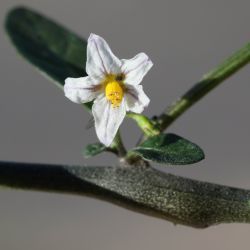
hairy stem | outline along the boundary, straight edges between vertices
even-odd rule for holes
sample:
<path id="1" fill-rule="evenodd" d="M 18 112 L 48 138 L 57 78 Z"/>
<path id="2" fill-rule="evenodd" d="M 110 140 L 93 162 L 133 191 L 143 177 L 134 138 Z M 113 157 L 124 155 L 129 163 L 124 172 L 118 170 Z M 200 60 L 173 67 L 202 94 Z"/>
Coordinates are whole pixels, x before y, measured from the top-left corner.
<path id="1" fill-rule="evenodd" d="M 127 153 L 127 151 L 123 143 L 120 133 L 119 129 L 110 147 L 111 150 L 110 151 L 116 152 L 116 153 L 120 158 L 124 157 Z"/>
<path id="2" fill-rule="evenodd" d="M 180 98 L 175 102 L 161 114 L 158 118 L 158 123 L 162 132 L 168 127 L 181 115 L 189 108 L 221 83 L 243 67 L 250 62 L 250 43 L 249 43 L 226 60 L 215 69 L 206 75 L 196 84 Z"/>

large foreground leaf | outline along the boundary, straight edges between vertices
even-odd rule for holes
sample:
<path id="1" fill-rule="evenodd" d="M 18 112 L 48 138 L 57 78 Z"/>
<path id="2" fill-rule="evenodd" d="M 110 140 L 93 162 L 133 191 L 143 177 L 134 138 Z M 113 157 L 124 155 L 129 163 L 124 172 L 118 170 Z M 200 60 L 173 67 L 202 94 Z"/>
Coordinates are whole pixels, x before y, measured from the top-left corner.
<path id="1" fill-rule="evenodd" d="M 195 163 L 200 161 L 204 159 L 204 153 L 201 148 L 197 145 L 177 135 L 173 134 L 161 134 L 149 138 L 139 146 L 132 150 L 137 153 L 147 160 L 159 163 L 177 165 L 182 165 Z"/>
<path id="2" fill-rule="evenodd" d="M 26 59 L 40 71 L 55 82 L 58 87 L 62 88 L 64 84 L 64 80 L 68 77 L 76 77 L 85 76 L 86 50 L 86 40 L 79 37 L 70 31 L 51 20 L 29 9 L 20 7 L 21 8 L 16 8 L 9 12 L 7 16 L 5 25 L 6 31 L 17 51 Z M 84 106 L 90 107 L 90 103 Z"/>
<path id="3" fill-rule="evenodd" d="M 16 163 L 0 162 L 0 185 L 18 188 L 30 189 L 71 193 L 91 196 L 114 203 L 129 209 L 139 212 L 166 219 L 170 221 L 194 227 L 201 228 L 221 223 L 242 222 L 250 223 L 250 191 L 197 181 L 163 173 L 151 168 L 133 167 L 85 167 Z"/>

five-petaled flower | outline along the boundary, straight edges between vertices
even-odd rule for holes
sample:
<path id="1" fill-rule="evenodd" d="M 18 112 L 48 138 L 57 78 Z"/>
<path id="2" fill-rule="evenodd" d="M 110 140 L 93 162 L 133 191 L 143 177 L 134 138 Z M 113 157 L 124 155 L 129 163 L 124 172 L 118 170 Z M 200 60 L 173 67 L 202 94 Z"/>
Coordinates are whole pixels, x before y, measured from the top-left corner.
<path id="1" fill-rule="evenodd" d="M 141 113 L 150 101 L 148 97 L 145 94 L 141 85 L 139 85 L 145 75 L 153 65 L 148 56 L 144 53 L 139 53 L 133 58 L 128 60 L 124 59 L 120 60 L 114 55 L 105 40 L 99 36 L 94 34 L 91 34 L 88 40 L 87 49 L 87 54 L 86 71 L 88 75 L 87 77 L 75 78 L 66 78 L 64 88 L 65 96 L 75 103 L 86 103 L 94 100 L 92 111 L 94 117 L 96 133 L 99 139 L 104 145 L 109 146 L 112 142 L 117 132 L 119 127 L 125 116 L 127 111 L 131 111 L 137 113 Z"/>

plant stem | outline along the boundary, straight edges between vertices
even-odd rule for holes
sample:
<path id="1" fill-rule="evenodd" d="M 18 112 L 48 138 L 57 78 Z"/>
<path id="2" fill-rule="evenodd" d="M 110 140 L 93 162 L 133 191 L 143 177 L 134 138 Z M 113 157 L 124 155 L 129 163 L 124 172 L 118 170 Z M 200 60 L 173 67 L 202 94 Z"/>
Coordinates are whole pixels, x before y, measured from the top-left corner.
<path id="1" fill-rule="evenodd" d="M 155 123 L 147 117 L 143 115 L 130 112 L 128 112 L 126 116 L 136 121 L 137 125 L 139 126 L 146 136 L 151 136 L 159 134 L 160 131 Z"/>
<path id="2" fill-rule="evenodd" d="M 143 159 L 138 155 L 127 153 L 127 151 L 123 143 L 119 129 L 114 140 L 111 145 L 107 150 L 116 154 L 120 160 L 121 166 L 129 166 L 133 165 L 134 166 L 138 166 L 143 167 L 141 166 L 148 167 L 149 165 L 149 163 Z"/>
<path id="3" fill-rule="evenodd" d="M 226 60 L 215 69 L 206 75 L 196 84 L 180 98 L 175 102 L 161 114 L 158 118 L 158 123 L 161 131 L 163 131 L 168 127 L 181 115 L 190 107 L 197 102 L 204 96 L 221 83 L 243 67 L 250 62 L 250 43 L 249 43 Z"/>
<path id="4" fill-rule="evenodd" d="M 121 134 L 120 136 L 120 132 L 119 129 L 110 147 L 110 149 L 115 151 L 119 158 L 124 157 L 127 153 L 127 151 L 122 141 Z"/>

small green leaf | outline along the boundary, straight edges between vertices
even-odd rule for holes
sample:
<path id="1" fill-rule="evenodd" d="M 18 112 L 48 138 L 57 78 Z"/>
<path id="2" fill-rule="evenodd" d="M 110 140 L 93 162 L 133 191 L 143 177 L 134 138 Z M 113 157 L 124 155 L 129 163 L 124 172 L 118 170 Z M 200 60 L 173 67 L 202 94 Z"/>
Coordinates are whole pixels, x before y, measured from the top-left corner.
<path id="1" fill-rule="evenodd" d="M 144 142 L 139 146 L 131 151 L 137 153 L 147 160 L 152 161 L 159 163 L 169 164 L 176 165 L 182 165 L 195 163 L 200 161 L 204 159 L 204 153 L 200 147 L 193 143 L 181 137 L 174 134 L 162 134 L 155 136 L 151 137 Z"/>
<path id="2" fill-rule="evenodd" d="M 84 150 L 83 155 L 84 153 L 84 157 L 89 158 L 101 153 L 106 150 L 106 149 L 105 145 L 104 145 L 100 143 L 95 143 L 87 145 L 85 149 Z"/>
<path id="3" fill-rule="evenodd" d="M 84 67 L 86 62 L 86 47 L 87 45 L 86 40 L 79 37 L 70 31 L 49 19 L 27 8 L 20 7 L 14 9 L 7 14 L 5 25 L 6 31 L 12 43 L 20 54 L 40 71 L 55 83 L 62 89 L 64 85 L 64 80 L 68 77 L 81 77 L 86 75 Z M 90 103 L 84 106 L 91 107 Z"/>

